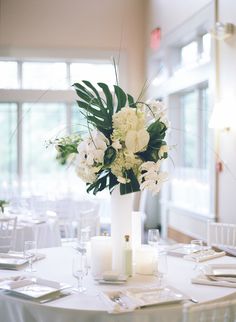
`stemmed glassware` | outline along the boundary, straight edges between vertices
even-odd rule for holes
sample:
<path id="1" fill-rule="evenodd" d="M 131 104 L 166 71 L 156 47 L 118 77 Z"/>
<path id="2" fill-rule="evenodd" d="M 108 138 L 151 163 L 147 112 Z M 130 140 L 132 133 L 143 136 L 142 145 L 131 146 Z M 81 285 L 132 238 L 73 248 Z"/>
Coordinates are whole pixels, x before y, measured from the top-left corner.
<path id="1" fill-rule="evenodd" d="M 149 229 L 148 232 L 148 244 L 152 246 L 157 248 L 158 245 L 160 241 L 160 234 L 158 229 Z"/>
<path id="2" fill-rule="evenodd" d="M 168 267 L 167 256 L 166 252 L 162 251 L 158 253 L 157 264 L 156 275 L 158 279 L 158 285 L 160 288 L 164 288 L 166 285 L 166 279 L 168 271 Z"/>
<path id="3" fill-rule="evenodd" d="M 81 253 L 77 252 L 73 259 L 72 268 L 73 277 L 74 276 L 76 278 L 78 283 L 77 288 L 76 288 L 73 290 L 79 293 L 83 292 L 87 289 L 83 286 L 83 279 L 88 273 L 88 269 L 87 258 L 86 253 Z"/>
<path id="4" fill-rule="evenodd" d="M 199 269 L 199 265 L 200 259 L 202 255 L 203 249 L 203 241 L 201 240 L 192 240 L 191 243 L 191 249 L 193 253 L 197 253 L 195 257 L 196 265 L 194 267 L 195 271 L 197 269 Z"/>
<path id="5" fill-rule="evenodd" d="M 33 262 L 35 258 L 37 250 L 36 246 L 36 242 L 34 241 L 25 241 L 24 244 L 24 257 L 28 260 L 29 264 L 29 268 L 28 266 L 25 271 L 30 272 L 35 272 L 36 270 L 34 266 L 33 267 Z"/>

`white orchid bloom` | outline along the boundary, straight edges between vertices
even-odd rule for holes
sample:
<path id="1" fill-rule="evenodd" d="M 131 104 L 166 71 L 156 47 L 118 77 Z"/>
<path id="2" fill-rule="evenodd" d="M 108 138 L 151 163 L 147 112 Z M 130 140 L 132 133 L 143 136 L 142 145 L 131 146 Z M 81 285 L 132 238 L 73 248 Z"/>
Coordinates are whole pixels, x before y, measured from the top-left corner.
<path id="1" fill-rule="evenodd" d="M 164 154 L 169 152 L 169 147 L 166 145 L 162 145 L 159 150 L 158 153 L 159 158 L 161 158 L 165 155 Z"/>

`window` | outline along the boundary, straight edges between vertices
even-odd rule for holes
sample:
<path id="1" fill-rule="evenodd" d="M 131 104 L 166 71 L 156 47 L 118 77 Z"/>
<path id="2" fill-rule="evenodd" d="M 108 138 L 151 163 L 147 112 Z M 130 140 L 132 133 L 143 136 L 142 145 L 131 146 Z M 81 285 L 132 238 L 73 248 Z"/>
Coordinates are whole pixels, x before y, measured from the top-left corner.
<path id="1" fill-rule="evenodd" d="M 0 169 L 1 179 L 2 181 L 11 185 L 16 178 L 17 172 L 17 105 L 13 103 L 0 103 L 0 135 L 1 139 L 0 150 Z"/>
<path id="2" fill-rule="evenodd" d="M 179 144 L 179 162 L 176 166 L 171 184 L 171 201 L 175 206 L 196 211 L 197 212 L 203 214 L 209 214 L 210 210 L 210 164 L 212 155 L 211 142 L 211 134 L 208 127 L 210 111 L 209 98 L 209 90 L 207 86 L 198 86 L 192 90 L 187 91 L 178 94 L 179 98 L 179 114 L 178 127 L 180 135 Z M 196 200 L 196 194 L 198 197 Z"/>
<path id="3" fill-rule="evenodd" d="M 18 67 L 17 62 L 4 61 L 0 61 L 0 88 L 11 89 L 17 88 L 18 86 Z"/>
<path id="4" fill-rule="evenodd" d="M 187 70 L 198 67 L 199 65 L 207 63 L 210 61 L 211 49 L 211 37 L 209 33 L 206 33 L 200 36 L 199 36 L 195 39 L 189 43 L 183 46 L 178 49 L 180 59 L 174 67 L 177 73 L 178 72 L 183 70 Z"/>
<path id="5" fill-rule="evenodd" d="M 0 186 L 0 194 L 8 199 L 14 191 L 20 187 L 26 193 L 32 193 L 42 194 L 54 192 L 58 194 L 68 192 L 78 191 L 84 189 L 84 185 L 74 173 L 74 169 L 64 168 L 57 163 L 55 149 L 47 144 L 49 140 L 63 135 L 80 131 L 87 132 L 86 121 L 75 103 L 75 97 L 71 86 L 74 82 L 88 79 L 92 82 L 104 82 L 115 85 L 115 75 L 113 65 L 105 61 L 75 62 L 18 61 L 1 60 L 0 65 L 0 91 L 5 95 L 0 95 L 0 134 L 1 139 L 0 154 L 0 171 L 1 175 Z M 8 96 L 8 102 L 5 101 Z"/>
<path id="6" fill-rule="evenodd" d="M 184 66 L 188 66 L 196 62 L 198 57 L 198 45 L 196 41 L 194 41 L 183 47 L 181 49 L 181 65 Z"/>
<path id="7" fill-rule="evenodd" d="M 29 62 L 23 62 L 22 67 L 22 88 L 27 89 L 50 89 L 48 90 L 57 89 L 66 89 L 68 86 L 67 72 L 66 67 L 67 69 L 66 63 L 59 63 Z"/>
<path id="8" fill-rule="evenodd" d="M 209 165 L 209 133 L 208 126 L 210 114 L 209 103 L 209 91 L 208 86 L 204 88 L 200 88 L 182 95 L 181 98 L 182 120 L 183 136 L 182 142 L 183 146 L 183 161 L 182 166 L 192 168 L 207 168 Z"/>
<path id="9" fill-rule="evenodd" d="M 197 93 L 195 91 L 182 95 L 181 100 L 181 105 L 183 116 L 183 167 L 197 167 L 198 163 L 198 148 L 197 150 L 198 142 L 198 121 L 197 98 Z"/>

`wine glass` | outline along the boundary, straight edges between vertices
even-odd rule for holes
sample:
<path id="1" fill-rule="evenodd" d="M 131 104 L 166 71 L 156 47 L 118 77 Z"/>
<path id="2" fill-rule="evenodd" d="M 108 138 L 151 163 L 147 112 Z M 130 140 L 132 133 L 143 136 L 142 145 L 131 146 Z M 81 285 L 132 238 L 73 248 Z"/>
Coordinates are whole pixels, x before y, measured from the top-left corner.
<path id="1" fill-rule="evenodd" d="M 160 288 L 164 288 L 166 286 L 166 282 L 168 270 L 167 253 L 163 251 L 159 252 L 157 260 L 157 268 L 155 272 L 158 280 L 158 285 Z"/>
<path id="2" fill-rule="evenodd" d="M 203 249 L 203 241 L 201 240 L 192 240 L 191 243 L 191 249 L 193 253 L 196 253 L 195 259 L 196 265 L 194 267 L 195 271 L 198 267 L 199 270 L 199 262 L 202 255 Z"/>
<path id="3" fill-rule="evenodd" d="M 24 271 L 31 272 L 35 272 L 36 270 L 34 266 L 33 268 L 33 261 L 34 261 L 37 250 L 36 246 L 36 242 L 34 241 L 25 241 L 24 244 L 24 257 L 28 260 L 29 264 L 29 267 Z"/>
<path id="4" fill-rule="evenodd" d="M 76 250 L 82 254 L 86 254 L 88 250 L 88 244 L 90 240 L 90 229 L 87 227 L 80 230 L 79 238 L 77 239 L 77 243 L 75 247 Z"/>
<path id="5" fill-rule="evenodd" d="M 76 254 L 73 259 L 72 267 L 72 271 L 73 275 L 77 280 L 78 283 L 76 288 L 73 290 L 79 293 L 83 292 L 87 289 L 83 286 L 83 279 L 88 273 L 87 257 L 85 253 L 76 253 Z"/>
<path id="6" fill-rule="evenodd" d="M 160 241 L 160 234 L 158 229 L 149 229 L 148 232 L 148 244 L 152 246 L 153 247 L 157 247 Z"/>

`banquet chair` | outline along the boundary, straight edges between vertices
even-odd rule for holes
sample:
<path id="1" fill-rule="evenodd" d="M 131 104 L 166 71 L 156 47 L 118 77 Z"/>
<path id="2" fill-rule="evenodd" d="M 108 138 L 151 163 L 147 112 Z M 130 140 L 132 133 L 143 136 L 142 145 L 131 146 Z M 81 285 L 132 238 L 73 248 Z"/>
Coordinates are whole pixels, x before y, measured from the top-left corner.
<path id="1" fill-rule="evenodd" d="M 97 208 L 90 208 L 92 209 L 85 210 L 81 210 L 78 215 L 77 217 L 76 224 L 76 232 L 75 234 L 79 240 L 81 237 L 81 232 L 86 230 L 89 235 L 89 237 L 92 237 L 100 234 L 100 219 L 99 214 Z"/>
<path id="2" fill-rule="evenodd" d="M 73 227 L 74 213 L 74 207 L 75 209 L 74 201 L 68 198 L 64 198 L 66 199 L 61 199 L 56 201 L 55 212 L 59 221 L 59 226 L 61 234 L 61 237 L 65 240 L 63 241 L 68 240 L 74 237 Z"/>
<path id="3" fill-rule="evenodd" d="M 5 217 L 0 219 L 0 252 L 7 252 L 10 250 L 15 249 L 16 237 L 16 231 L 17 217 Z"/>
<path id="4" fill-rule="evenodd" d="M 207 245 L 212 247 L 218 247 L 220 248 L 221 246 L 228 247 L 236 247 L 236 225 L 234 224 L 223 223 L 215 222 L 208 221 L 207 226 Z"/>

